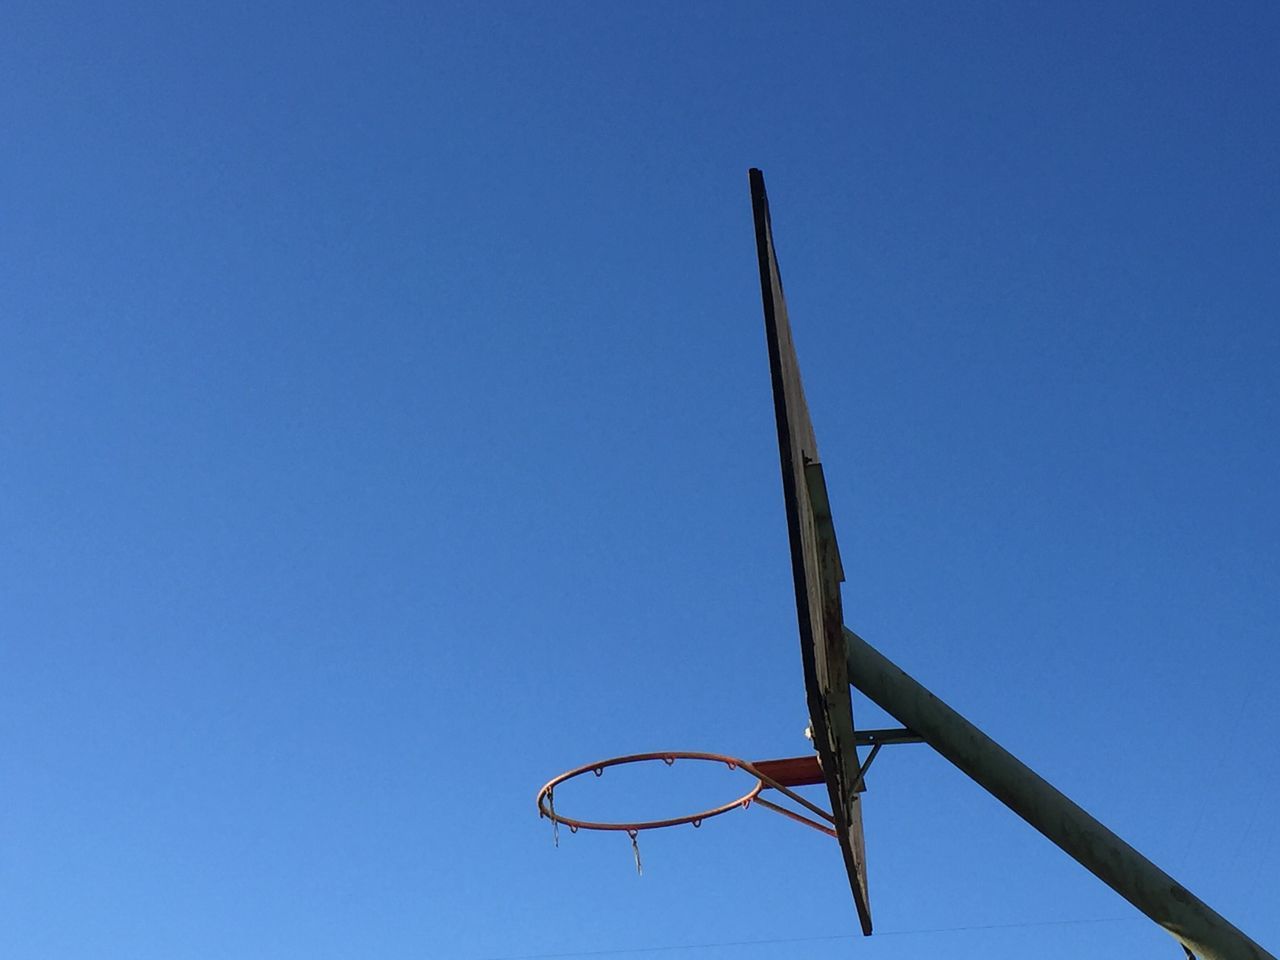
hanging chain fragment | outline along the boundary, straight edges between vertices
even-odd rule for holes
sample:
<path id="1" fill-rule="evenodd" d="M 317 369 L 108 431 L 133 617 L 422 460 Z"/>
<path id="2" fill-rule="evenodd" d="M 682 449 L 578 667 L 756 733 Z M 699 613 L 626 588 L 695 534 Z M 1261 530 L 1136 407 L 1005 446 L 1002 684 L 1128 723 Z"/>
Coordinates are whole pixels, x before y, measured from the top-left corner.
<path id="1" fill-rule="evenodd" d="M 633 829 L 627 831 L 631 841 L 638 876 L 643 876 L 642 864 L 638 844 L 638 831 Z"/>
<path id="2" fill-rule="evenodd" d="M 549 811 L 553 826 L 553 844 L 557 849 L 559 844 L 559 822 L 555 815 L 554 806 L 554 791 L 548 791 L 547 796 Z"/>

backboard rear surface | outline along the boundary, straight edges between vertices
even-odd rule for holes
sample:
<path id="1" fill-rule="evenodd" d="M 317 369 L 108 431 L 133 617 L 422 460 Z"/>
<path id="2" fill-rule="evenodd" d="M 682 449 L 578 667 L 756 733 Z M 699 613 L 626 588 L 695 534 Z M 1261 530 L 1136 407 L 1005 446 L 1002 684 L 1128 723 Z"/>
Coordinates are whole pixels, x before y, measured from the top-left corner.
<path id="1" fill-rule="evenodd" d="M 840 844 L 862 930 L 871 933 L 860 801 L 855 787 L 858 767 L 844 644 L 840 584 L 844 579 L 814 433 L 808 412 L 793 344 L 772 236 L 768 202 L 762 172 L 752 168 L 750 179 L 765 321 L 797 608 L 801 655 L 814 742 L 825 775 Z"/>

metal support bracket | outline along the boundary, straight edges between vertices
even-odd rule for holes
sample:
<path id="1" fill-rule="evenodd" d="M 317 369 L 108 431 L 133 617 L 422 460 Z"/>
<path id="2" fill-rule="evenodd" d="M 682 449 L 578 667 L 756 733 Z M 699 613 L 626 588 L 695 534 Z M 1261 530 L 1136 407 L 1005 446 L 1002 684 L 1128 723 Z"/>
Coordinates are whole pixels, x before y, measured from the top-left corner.
<path id="1" fill-rule="evenodd" d="M 901 743 L 918 743 L 925 742 L 923 737 L 906 728 L 889 728 L 891 729 L 855 730 L 855 743 L 860 746 L 876 746 Z"/>
<path id="2" fill-rule="evenodd" d="M 865 776 L 875 758 L 882 746 L 880 743 L 875 743 L 872 747 L 865 760 L 860 766 L 856 776 L 853 788 L 855 792 L 865 792 Z"/>
<path id="3" fill-rule="evenodd" d="M 871 750 L 860 766 L 853 780 L 852 789 L 854 793 L 866 792 L 865 776 L 881 747 L 889 744 L 918 743 L 924 742 L 923 738 L 907 728 L 889 728 L 891 729 L 855 730 L 855 744 L 859 746 L 870 746 Z"/>

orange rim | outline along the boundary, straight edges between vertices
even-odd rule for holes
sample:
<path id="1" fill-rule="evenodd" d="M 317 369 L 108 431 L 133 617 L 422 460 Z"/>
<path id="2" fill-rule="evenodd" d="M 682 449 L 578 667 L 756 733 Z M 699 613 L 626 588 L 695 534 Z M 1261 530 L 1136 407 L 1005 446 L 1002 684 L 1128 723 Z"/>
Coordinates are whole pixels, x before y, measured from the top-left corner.
<path id="1" fill-rule="evenodd" d="M 540 816 L 566 826 L 575 832 L 579 829 L 626 832 L 633 835 L 639 831 L 688 824 L 699 827 L 703 821 L 736 809 L 749 807 L 766 785 L 756 774 L 750 764 L 733 757 L 712 753 L 680 751 L 628 755 L 600 761 L 570 770 L 551 780 L 538 791 L 537 804 Z M 719 806 L 686 816 L 659 820 L 632 822 L 596 822 L 567 817 L 554 811 L 554 789 L 562 783 L 589 773 L 599 776 L 609 767 L 660 760 L 670 766 L 677 760 L 689 760 L 724 764 L 731 770 L 742 769 L 756 778 L 756 782 L 748 792 L 734 800 Z"/>

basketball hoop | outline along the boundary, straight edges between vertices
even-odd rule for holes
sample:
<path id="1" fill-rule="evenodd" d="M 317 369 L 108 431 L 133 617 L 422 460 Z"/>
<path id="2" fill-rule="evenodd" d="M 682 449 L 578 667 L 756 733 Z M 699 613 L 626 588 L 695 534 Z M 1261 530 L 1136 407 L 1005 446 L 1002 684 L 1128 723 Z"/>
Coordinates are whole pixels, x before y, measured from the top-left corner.
<path id="1" fill-rule="evenodd" d="M 537 792 L 537 805 L 540 816 L 551 820 L 553 824 L 566 826 L 573 832 L 584 830 L 627 832 L 634 842 L 639 831 L 686 825 L 700 827 L 704 821 L 737 809 L 746 809 L 755 803 L 837 839 L 833 816 L 788 787 L 824 782 L 817 756 L 750 762 L 719 754 L 702 752 L 674 751 L 670 752 L 636 754 L 607 759 L 573 769 L 553 778 Z M 723 764 L 731 770 L 741 770 L 756 781 L 744 794 L 725 804 L 684 816 L 649 821 L 627 822 L 590 821 L 565 816 L 554 809 L 554 790 L 561 784 L 589 773 L 599 777 L 610 767 L 660 760 L 670 767 L 678 760 Z M 775 790 L 827 822 L 821 823 L 759 796 L 766 789 Z"/>

